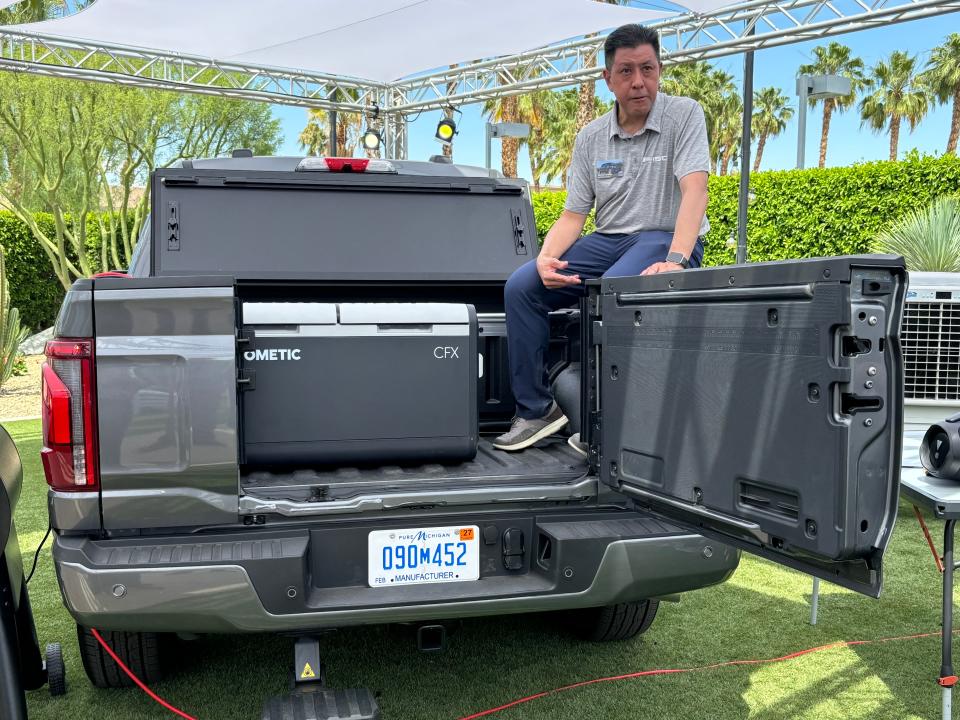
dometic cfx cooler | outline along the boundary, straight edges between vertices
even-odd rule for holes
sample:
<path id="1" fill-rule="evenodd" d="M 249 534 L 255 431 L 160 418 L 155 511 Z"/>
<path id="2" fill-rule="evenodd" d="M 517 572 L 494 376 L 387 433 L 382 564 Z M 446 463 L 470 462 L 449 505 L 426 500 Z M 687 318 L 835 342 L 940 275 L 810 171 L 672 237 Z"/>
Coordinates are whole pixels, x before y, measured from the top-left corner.
<path id="1" fill-rule="evenodd" d="M 478 438 L 477 383 L 478 374 L 477 319 L 473 305 L 437 303 L 346 303 L 246 302 L 242 304 L 243 343 L 240 358 L 245 463 L 250 464 L 316 465 L 397 461 L 466 460 L 475 456 Z"/>

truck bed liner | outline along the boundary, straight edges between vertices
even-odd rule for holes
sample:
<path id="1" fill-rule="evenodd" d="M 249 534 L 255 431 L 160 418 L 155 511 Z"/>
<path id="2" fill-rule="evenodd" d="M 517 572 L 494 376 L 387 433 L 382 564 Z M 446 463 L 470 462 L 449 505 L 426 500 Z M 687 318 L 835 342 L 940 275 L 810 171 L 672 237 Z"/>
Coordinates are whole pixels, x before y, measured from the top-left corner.
<path id="1" fill-rule="evenodd" d="M 242 476 L 241 487 L 244 494 L 264 499 L 278 498 L 321 501 L 347 498 L 361 491 L 375 490 L 379 492 L 415 488 L 422 489 L 462 486 L 464 482 L 479 485 L 549 482 L 565 482 L 584 475 L 587 469 L 586 460 L 569 447 L 564 438 L 553 438 L 518 453 L 507 453 L 493 449 L 489 438 L 481 438 L 476 456 L 472 461 L 452 464 L 394 465 L 363 467 L 341 467 L 326 469 L 257 470 Z"/>

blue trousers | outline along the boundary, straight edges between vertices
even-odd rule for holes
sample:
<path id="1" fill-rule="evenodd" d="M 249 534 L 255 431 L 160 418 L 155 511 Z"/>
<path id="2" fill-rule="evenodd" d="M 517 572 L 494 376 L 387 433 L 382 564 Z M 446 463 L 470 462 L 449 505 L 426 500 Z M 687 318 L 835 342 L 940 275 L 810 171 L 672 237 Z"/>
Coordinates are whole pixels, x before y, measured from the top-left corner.
<path id="1" fill-rule="evenodd" d="M 576 305 L 585 292 L 583 284 L 556 289 L 545 288 L 533 260 L 516 269 L 507 282 L 505 288 L 505 306 L 511 385 L 519 417 L 533 419 L 543 417 L 548 411 L 553 399 L 548 386 L 546 359 L 549 341 L 549 312 Z M 629 235 L 592 233 L 579 238 L 560 259 L 569 263 L 564 272 L 579 275 L 581 280 L 638 275 L 650 265 L 664 260 L 672 242 L 673 234 L 665 231 L 644 231 Z M 690 261 L 690 267 L 699 267 L 703 256 L 703 244 L 698 240 Z"/>

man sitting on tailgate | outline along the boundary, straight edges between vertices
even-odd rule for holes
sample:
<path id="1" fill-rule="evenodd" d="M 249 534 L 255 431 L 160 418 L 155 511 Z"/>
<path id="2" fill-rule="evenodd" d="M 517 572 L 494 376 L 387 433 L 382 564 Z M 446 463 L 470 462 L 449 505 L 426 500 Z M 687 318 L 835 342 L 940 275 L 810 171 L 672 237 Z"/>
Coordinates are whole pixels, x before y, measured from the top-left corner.
<path id="1" fill-rule="evenodd" d="M 616 99 L 613 109 L 584 127 L 577 135 L 569 174 L 566 208 L 546 236 L 539 257 L 516 270 L 505 285 L 505 304 L 512 391 L 517 401 L 517 415 L 510 430 L 493 441 L 496 449 L 518 451 L 562 429 L 568 420 L 550 394 L 547 383 L 545 359 L 549 340 L 548 312 L 576 304 L 583 293 L 583 278 L 650 274 L 699 266 L 703 254 L 702 237 L 710 227 L 705 217 L 709 154 L 704 112 L 695 100 L 658 93 L 662 65 L 659 58 L 659 40 L 655 31 L 633 23 L 616 29 L 606 40 L 604 78 Z M 587 215 L 596 205 L 596 232 L 580 237 Z"/>

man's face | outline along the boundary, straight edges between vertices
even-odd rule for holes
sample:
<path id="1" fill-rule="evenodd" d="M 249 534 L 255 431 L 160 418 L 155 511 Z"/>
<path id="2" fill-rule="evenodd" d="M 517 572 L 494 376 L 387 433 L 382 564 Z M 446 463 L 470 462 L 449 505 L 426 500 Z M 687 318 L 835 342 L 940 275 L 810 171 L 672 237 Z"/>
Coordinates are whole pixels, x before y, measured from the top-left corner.
<path id="1" fill-rule="evenodd" d="M 646 116 L 651 109 L 658 90 L 661 70 L 661 66 L 651 45 L 645 44 L 632 48 L 618 48 L 615 52 L 611 69 L 603 71 L 603 76 L 623 111 L 629 116 Z"/>

